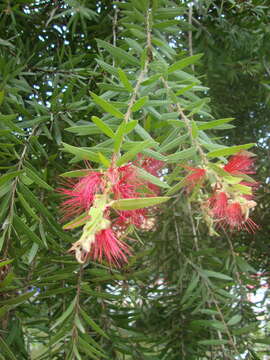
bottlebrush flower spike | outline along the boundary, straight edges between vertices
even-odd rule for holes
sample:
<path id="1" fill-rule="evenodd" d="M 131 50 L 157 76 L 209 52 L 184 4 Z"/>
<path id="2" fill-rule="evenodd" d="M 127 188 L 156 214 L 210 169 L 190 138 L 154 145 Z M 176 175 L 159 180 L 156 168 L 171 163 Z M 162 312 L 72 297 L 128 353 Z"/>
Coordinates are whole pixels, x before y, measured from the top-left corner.
<path id="1" fill-rule="evenodd" d="M 64 219 L 75 217 L 86 211 L 90 208 L 93 203 L 94 198 L 95 194 L 99 192 L 99 190 L 103 188 L 102 183 L 102 174 L 98 172 L 93 172 L 81 178 L 76 182 L 69 182 L 68 184 L 69 188 L 61 188 L 57 191 L 69 198 L 61 203 L 61 208 L 64 215 Z"/>
<path id="2" fill-rule="evenodd" d="M 194 188 L 196 184 L 203 181 L 206 174 L 206 170 L 202 168 L 185 167 L 192 172 L 186 177 L 187 191 L 189 192 Z"/>
<path id="3" fill-rule="evenodd" d="M 225 198 L 223 194 L 221 198 L 220 194 L 219 196 L 220 207 L 212 207 L 212 214 L 215 219 L 217 219 L 217 224 L 225 230 L 228 226 L 231 231 L 238 230 L 245 230 L 249 232 L 255 232 L 259 228 L 257 224 L 249 217 L 249 210 L 257 204 L 253 201 L 245 201 L 241 203 L 237 201 L 231 202 L 230 199 L 226 206 L 222 207 L 222 202 L 225 206 Z"/>
<path id="4" fill-rule="evenodd" d="M 107 171 L 106 176 L 111 185 L 111 190 L 114 199 L 129 198 L 134 198 L 140 196 L 138 189 L 144 184 L 140 181 L 135 168 L 130 164 L 124 166 L 118 167 L 112 167 Z"/>
<path id="5" fill-rule="evenodd" d="M 76 259 L 80 263 L 85 263 L 89 259 L 101 262 L 105 260 L 111 265 L 119 266 L 123 263 L 128 261 L 127 259 L 127 255 L 132 255 L 128 245 L 123 242 L 117 238 L 113 230 L 109 227 L 101 230 L 95 234 L 90 234 L 87 236 L 81 237 L 81 239 L 74 243 L 68 252 L 75 252 Z"/>
<path id="6" fill-rule="evenodd" d="M 226 171 L 234 175 L 249 174 L 253 174 L 255 173 L 254 169 L 254 165 L 255 159 L 253 158 L 253 154 L 250 153 L 246 151 L 240 151 L 239 153 L 231 157 L 228 162 L 223 168 Z"/>
<path id="7" fill-rule="evenodd" d="M 213 215 L 213 217 L 218 219 L 223 218 L 226 216 L 227 209 L 228 203 L 228 197 L 226 193 L 221 191 L 217 192 L 208 200 L 212 215 Z"/>
<path id="8" fill-rule="evenodd" d="M 90 250 L 89 257 L 100 262 L 104 259 L 106 259 L 110 265 L 113 264 L 116 266 L 120 266 L 122 263 L 127 262 L 127 255 L 131 254 L 130 250 L 127 244 L 126 244 L 117 238 L 114 231 L 110 228 L 99 231 L 95 237 L 95 241 L 92 245 L 91 252 Z"/>
<path id="9" fill-rule="evenodd" d="M 235 202 L 228 205 L 226 211 L 226 216 L 223 222 L 226 222 L 229 226 L 231 230 L 238 229 L 236 230 L 241 230 L 239 229 L 243 228 L 244 219 L 242 211 L 241 206 L 238 202 Z"/>

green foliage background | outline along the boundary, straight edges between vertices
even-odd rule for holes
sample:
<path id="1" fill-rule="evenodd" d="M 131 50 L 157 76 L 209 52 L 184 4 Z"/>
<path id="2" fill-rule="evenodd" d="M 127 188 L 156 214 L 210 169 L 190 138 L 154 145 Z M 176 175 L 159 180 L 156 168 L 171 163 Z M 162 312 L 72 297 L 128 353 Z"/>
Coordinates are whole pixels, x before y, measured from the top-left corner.
<path id="1" fill-rule="evenodd" d="M 188 7 L 188 2 L 161 0 L 96 1 L 70 0 L 5 1 L 0 3 L 0 100 L 1 104 L 0 131 L 1 260 L 0 265 L 0 359 L 154 359 L 158 360 L 241 359 L 261 359 L 267 352 L 267 310 L 258 320 L 255 307 L 249 300 L 249 294 L 260 287 L 260 277 L 268 281 L 269 257 L 269 191 L 267 187 L 269 172 L 269 55 L 266 50 L 269 39 L 268 9 L 267 1 L 223 1 L 203 0 Z M 94 114 L 119 135 L 122 154 L 137 155 L 128 153 L 134 147 L 145 154 L 167 162 L 169 174 L 166 179 L 172 199 L 169 206 L 162 206 L 155 231 L 135 234 L 132 243 L 134 255 L 123 269 L 113 269 L 92 262 L 81 267 L 67 251 L 80 233 L 63 231 L 58 208 L 60 197 L 54 190 L 62 180 L 59 175 L 84 165 L 80 160 L 86 157 L 97 167 L 101 161 L 98 152 L 109 158 L 113 151 L 113 142 L 90 119 Z M 262 182 L 258 194 L 258 206 L 253 216 L 262 229 L 255 235 L 240 233 L 211 238 L 196 205 L 189 202 L 178 184 L 185 174 L 177 164 L 189 160 L 200 165 L 200 157 L 194 149 L 194 138 L 209 151 L 236 145 L 255 142 L 258 156 L 258 179 Z M 121 137 L 121 116 L 137 101 L 126 135 Z M 203 132 L 203 122 L 235 116 L 234 126 L 224 123 Z M 174 108 L 176 93 L 180 107 L 189 121 L 194 120 L 192 130 Z M 193 54 L 205 53 L 203 57 L 188 57 Z M 259 308 L 267 301 L 267 292 Z"/>

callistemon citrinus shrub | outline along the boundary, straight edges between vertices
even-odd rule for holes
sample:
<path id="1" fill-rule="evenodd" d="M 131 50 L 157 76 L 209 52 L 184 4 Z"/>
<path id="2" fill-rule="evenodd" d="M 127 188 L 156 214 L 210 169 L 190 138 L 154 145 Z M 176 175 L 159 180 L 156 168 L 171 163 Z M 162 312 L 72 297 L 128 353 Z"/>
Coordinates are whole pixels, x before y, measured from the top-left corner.
<path id="1" fill-rule="evenodd" d="M 228 1 L 123 0 L 119 1 L 44 0 L 38 1 L 21 0 L 17 1 L 0 1 L 0 56 L 1 85 L 0 90 L 0 170 L 1 227 L 0 246 L 3 250 L 3 259 L 0 263 L 0 328 L 0 358 L 9 360 L 30 358 L 43 360 L 124 359 L 187 360 L 244 358 L 251 345 L 250 326 L 256 330 L 256 315 L 246 299 L 246 286 L 250 284 L 250 244 L 261 243 L 261 239 L 249 241 L 256 230 L 254 192 L 259 186 L 252 180 L 254 157 L 248 150 L 255 144 L 243 144 L 255 133 L 251 130 L 240 144 L 233 144 L 228 131 L 233 118 L 213 118 L 212 105 L 217 115 L 216 104 L 209 101 L 208 76 L 215 77 L 210 66 L 206 69 L 200 55 L 192 47 L 192 34 L 206 33 L 218 24 L 211 21 L 219 13 L 220 26 L 237 17 L 243 21 L 252 2 Z M 225 68 L 230 52 L 225 54 L 227 38 L 223 36 L 225 51 L 218 56 L 214 46 L 215 33 L 205 50 L 213 53 L 211 62 Z M 258 127 L 256 113 L 249 109 L 251 124 Z M 244 65 L 237 52 L 237 62 L 231 67 L 237 71 Z M 256 23 L 265 9 L 258 5 L 258 12 L 252 12 Z M 201 22 L 205 16 L 212 25 L 207 30 Z M 256 37 L 261 37 L 263 29 L 256 27 Z M 249 29 L 242 22 L 246 38 Z M 202 9 L 202 16 L 191 9 Z M 213 92 L 221 99 L 218 87 Z M 259 255 L 268 253 L 261 248 Z M 32 351 L 36 344 L 39 352 Z M 253 101 L 262 106 L 263 101 Z"/>

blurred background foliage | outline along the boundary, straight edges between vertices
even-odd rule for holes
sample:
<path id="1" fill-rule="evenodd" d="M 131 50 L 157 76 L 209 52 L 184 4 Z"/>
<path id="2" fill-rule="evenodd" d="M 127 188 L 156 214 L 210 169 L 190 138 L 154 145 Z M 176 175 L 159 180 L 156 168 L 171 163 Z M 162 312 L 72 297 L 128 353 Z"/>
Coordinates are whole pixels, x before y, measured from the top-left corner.
<path id="1" fill-rule="evenodd" d="M 0 279 L 0 359 L 169 359 L 195 360 L 204 359 L 266 359 L 269 347 L 268 302 L 269 256 L 269 117 L 269 6 L 268 1 L 248 0 L 152 1 L 152 7 L 177 9 L 177 15 L 169 16 L 161 11 L 159 16 L 165 24 L 158 26 L 163 38 L 169 44 L 157 67 L 174 58 L 200 53 L 205 54 L 190 72 L 210 89 L 202 93 L 212 100 L 207 106 L 215 118 L 235 117 L 234 129 L 212 132 L 217 141 L 229 146 L 253 142 L 257 144 L 253 151 L 257 154 L 257 178 L 261 185 L 257 197 L 258 205 L 253 217 L 261 227 L 257 234 L 239 233 L 211 238 L 197 211 L 185 200 L 182 191 L 174 196 L 172 203 L 160 214 L 155 232 L 137 234 L 139 241 L 132 241 L 135 254 L 123 269 L 112 269 L 92 262 L 81 267 L 67 251 L 76 236 L 62 230 L 58 208 L 60 199 L 54 189 L 59 186 L 60 174 L 76 168 L 68 154 L 62 151 L 62 143 L 84 147 L 95 146 L 106 139 L 89 126 L 89 118 L 97 112 L 88 91 L 100 94 L 110 90 L 115 76 L 114 68 L 122 64 L 119 59 L 115 62 L 96 40 L 105 40 L 136 56 L 142 51 L 144 11 L 149 2 L 141 0 L 118 1 L 48 0 L 3 0 L 0 4 L 0 136 L 1 247 Z M 161 136 L 162 128 L 152 129 L 147 120 L 144 127 L 152 135 Z M 256 294 L 264 286 L 261 297 L 256 296 L 250 301 L 251 294 Z"/>

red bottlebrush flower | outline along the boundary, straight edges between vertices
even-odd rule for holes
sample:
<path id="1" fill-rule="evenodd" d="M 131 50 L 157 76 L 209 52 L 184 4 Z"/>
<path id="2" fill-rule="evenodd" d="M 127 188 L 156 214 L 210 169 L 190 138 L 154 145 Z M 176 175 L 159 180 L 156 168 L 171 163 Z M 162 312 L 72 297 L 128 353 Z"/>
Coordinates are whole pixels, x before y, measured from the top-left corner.
<path id="1" fill-rule="evenodd" d="M 241 205 L 239 204 L 241 203 L 235 202 L 231 203 L 227 205 L 225 218 L 221 220 L 220 225 L 224 228 L 228 225 L 231 231 L 236 230 L 245 230 L 249 232 L 254 232 L 259 228 L 257 224 L 251 219 L 249 217 L 249 208 L 256 206 L 252 203 L 249 207 L 249 201 L 246 202 L 248 203 Z"/>
<path id="2" fill-rule="evenodd" d="M 64 219 L 80 215 L 82 213 L 90 208 L 93 202 L 95 194 L 99 192 L 102 187 L 102 174 L 98 172 L 92 172 L 92 173 L 79 179 L 79 182 L 71 182 L 68 184 L 70 188 L 61 188 L 57 190 L 69 198 L 61 203 L 61 207 L 64 214 Z"/>
<path id="3" fill-rule="evenodd" d="M 131 164 L 120 167 L 111 168 L 107 171 L 106 175 L 108 179 L 111 184 L 111 190 L 114 196 L 114 199 L 128 198 L 132 198 L 139 197 L 138 188 L 143 184 L 139 182 L 136 170 Z"/>
<path id="4" fill-rule="evenodd" d="M 240 230 L 242 228 L 243 228 L 244 217 L 242 213 L 242 209 L 240 204 L 237 202 L 235 202 L 228 205 L 226 211 L 226 216 L 225 220 L 226 222 L 229 226 L 231 230 L 238 229 L 236 230 Z"/>
<path id="5" fill-rule="evenodd" d="M 123 211 L 119 211 L 119 217 L 117 221 L 121 224 L 125 224 L 127 225 L 132 224 L 136 226 L 138 228 L 140 228 L 145 221 L 147 213 L 147 209 L 143 208 L 144 209 L 129 210 Z"/>
<path id="6" fill-rule="evenodd" d="M 142 159 L 142 162 L 140 166 L 145 170 L 151 174 L 155 176 L 159 176 L 160 175 L 160 171 L 164 166 L 164 162 L 150 157 L 145 157 L 147 158 Z"/>
<path id="7" fill-rule="evenodd" d="M 100 262 L 104 259 L 106 259 L 110 265 L 120 266 L 122 263 L 127 262 L 127 255 L 130 255 L 131 253 L 128 245 L 119 240 L 116 236 L 114 231 L 110 228 L 99 231 L 95 236 L 95 240 L 92 245 L 89 255 L 92 259 Z"/>
<path id="8" fill-rule="evenodd" d="M 186 168 L 193 172 L 186 177 L 187 190 L 190 191 L 194 188 L 196 184 L 202 181 L 206 174 L 206 170 L 201 168 L 196 168 L 188 167 Z"/>
<path id="9" fill-rule="evenodd" d="M 225 217 L 228 204 L 228 197 L 226 193 L 224 192 L 217 192 L 208 200 L 210 206 L 213 217 L 218 219 L 223 218 Z"/>
<path id="10" fill-rule="evenodd" d="M 253 174 L 255 173 L 254 168 L 254 163 L 255 159 L 253 158 L 251 154 L 245 151 L 240 151 L 239 153 L 231 157 L 228 162 L 223 168 L 226 171 L 230 173 L 235 175 L 248 174 Z"/>

